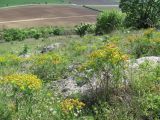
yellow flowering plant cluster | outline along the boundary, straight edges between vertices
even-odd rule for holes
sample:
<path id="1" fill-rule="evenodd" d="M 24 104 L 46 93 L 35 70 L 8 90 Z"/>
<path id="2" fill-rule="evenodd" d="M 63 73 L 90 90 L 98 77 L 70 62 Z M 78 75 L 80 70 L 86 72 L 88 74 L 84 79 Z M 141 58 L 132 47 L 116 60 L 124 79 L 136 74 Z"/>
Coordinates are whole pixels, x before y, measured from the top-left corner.
<path id="1" fill-rule="evenodd" d="M 36 56 L 32 59 L 32 63 L 31 67 L 32 73 L 36 75 L 41 79 L 42 79 L 47 82 L 47 81 L 56 80 L 61 77 L 63 77 L 63 73 L 65 70 L 66 60 L 64 56 L 59 54 L 54 53 L 51 53 L 47 54 L 42 54 L 38 56 Z"/>
<path id="2" fill-rule="evenodd" d="M 2 64 L 6 62 L 6 58 L 4 56 L 0 56 L 0 63 Z"/>
<path id="3" fill-rule="evenodd" d="M 27 90 L 31 91 L 38 90 L 40 89 L 42 85 L 42 81 L 38 78 L 37 77 L 37 76 L 30 74 L 13 74 L 11 75 L 5 76 L 1 82 L 1 84 L 10 84 L 14 87 L 20 90 L 21 91 L 29 91 Z"/>
<path id="4" fill-rule="evenodd" d="M 14 74 L 6 76 L 5 76 L 1 79 L 0 84 L 2 87 L 2 89 L 5 93 L 6 91 L 7 96 L 9 96 L 8 98 L 13 104 L 14 109 L 11 109 L 15 112 L 18 112 L 20 108 L 20 104 L 21 104 L 23 100 L 23 103 L 27 104 L 28 108 L 27 110 L 27 114 L 31 114 L 32 110 L 33 100 L 33 94 L 41 89 L 42 85 L 42 81 L 34 75 L 30 74 Z"/>
<path id="5" fill-rule="evenodd" d="M 143 35 L 148 37 L 149 38 L 153 36 L 153 35 L 156 31 L 156 29 L 154 28 L 150 28 L 146 30 L 145 30 L 143 34 Z"/>
<path id="6" fill-rule="evenodd" d="M 63 112 L 67 114 L 73 112 L 74 111 L 78 111 L 85 107 L 85 103 L 82 102 L 77 99 L 65 99 L 65 100 L 61 102 L 61 107 Z"/>
<path id="7" fill-rule="evenodd" d="M 90 69 L 94 69 L 95 70 L 100 69 L 106 65 L 104 64 L 108 64 L 112 66 L 120 64 L 127 60 L 128 60 L 128 55 L 122 53 L 118 47 L 114 44 L 112 43 L 110 43 L 97 50 L 93 52 L 89 55 L 89 61 L 88 61 L 80 66 L 80 70 Z"/>
<path id="8" fill-rule="evenodd" d="M 33 60 L 36 65 L 41 65 L 46 63 L 47 62 L 52 62 L 50 63 L 57 65 L 55 64 L 60 64 L 62 60 L 62 57 L 60 55 L 56 54 L 44 54 L 37 56 L 34 58 L 33 59 Z"/>
<path id="9" fill-rule="evenodd" d="M 21 61 L 22 63 L 22 58 L 21 58 L 16 55 L 12 54 L 8 54 L 6 55 L 0 56 L 0 64 L 9 64 L 16 65 L 20 63 Z"/>
<path id="10" fill-rule="evenodd" d="M 97 87 L 101 86 L 101 89 L 103 89 L 103 91 L 100 95 L 96 92 L 94 93 L 96 97 L 95 99 L 98 99 L 98 97 L 102 97 L 102 99 L 109 97 L 109 88 L 110 90 L 113 86 L 115 89 L 118 88 L 122 83 L 123 85 L 122 80 L 124 77 L 125 62 L 129 59 L 128 55 L 123 53 L 117 45 L 112 43 L 109 43 L 104 46 L 103 46 L 99 49 L 91 53 L 88 57 L 88 61 L 83 64 L 79 67 L 79 71 L 84 73 L 88 78 L 90 78 L 88 82 L 94 77 L 95 78 L 96 76 L 97 82 L 98 82 Z M 83 80 L 85 80 L 84 78 Z M 93 91 L 94 92 L 94 88 Z"/>

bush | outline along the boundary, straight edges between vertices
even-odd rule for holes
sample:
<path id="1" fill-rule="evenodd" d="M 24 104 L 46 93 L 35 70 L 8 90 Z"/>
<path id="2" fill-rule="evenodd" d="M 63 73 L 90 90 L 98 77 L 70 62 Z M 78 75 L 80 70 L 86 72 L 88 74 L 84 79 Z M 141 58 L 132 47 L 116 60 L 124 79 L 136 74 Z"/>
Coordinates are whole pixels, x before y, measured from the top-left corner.
<path id="1" fill-rule="evenodd" d="M 96 34 L 103 34 L 112 32 L 112 31 L 117 29 L 121 27 L 122 27 L 123 18 L 123 14 L 121 12 L 115 11 L 105 11 L 103 12 L 98 16 L 96 26 Z"/>
<path id="2" fill-rule="evenodd" d="M 87 34 L 87 32 L 90 33 L 88 32 L 93 32 L 94 31 L 94 27 L 93 26 L 89 24 L 81 23 L 81 24 L 76 26 L 75 30 L 78 35 L 80 35 L 80 37 L 81 37 Z"/>
<path id="3" fill-rule="evenodd" d="M 88 60 L 82 64 L 79 68 L 79 71 L 83 72 L 88 78 L 88 82 L 89 82 L 93 83 L 91 81 L 94 75 L 94 79 L 96 78 L 98 81 L 96 86 L 92 87 L 93 90 L 92 90 L 94 97 L 92 100 L 95 99 L 94 103 L 98 101 L 99 100 L 105 100 L 109 99 L 109 97 L 113 88 L 116 89 L 118 89 L 118 87 L 120 84 L 124 84 L 120 81 L 123 79 L 124 75 L 123 76 L 124 67 L 124 63 L 128 58 L 128 56 L 127 55 L 122 53 L 116 45 L 112 43 L 110 43 L 106 45 L 97 50 L 93 51 L 89 56 Z"/>
<path id="4" fill-rule="evenodd" d="M 43 35 L 38 31 L 33 35 L 33 38 L 38 39 Z"/>
<path id="5" fill-rule="evenodd" d="M 53 35 L 62 35 L 63 33 L 63 29 L 56 27 L 54 28 L 53 29 Z"/>
<path id="6" fill-rule="evenodd" d="M 158 0 L 121 0 L 120 3 L 120 7 L 122 11 L 122 12 L 126 13 L 127 17 L 126 15 L 125 23 L 127 27 L 145 28 L 156 26 L 158 22 L 160 19 L 160 1 Z"/>
<path id="7" fill-rule="evenodd" d="M 143 112 L 147 119 L 148 118 L 155 120 L 158 119 L 156 120 L 160 119 L 160 108 L 159 110 L 160 106 L 160 95 L 153 94 L 150 94 L 146 95 L 142 101 L 142 106 L 141 104 Z"/>
<path id="8" fill-rule="evenodd" d="M 33 38 L 38 39 L 44 37 L 42 38 L 46 38 L 54 35 L 57 36 L 55 35 L 60 35 L 64 34 L 64 30 L 62 28 L 56 27 L 42 27 L 38 28 L 31 28 L 27 29 L 29 28 L 25 29 L 7 29 L 3 31 L 2 32 L 0 35 L 0 39 L 3 39 L 8 42 L 11 41 L 21 41 L 27 38 Z"/>
<path id="9" fill-rule="evenodd" d="M 11 41 L 21 41 L 25 39 L 26 38 L 26 34 L 25 31 L 18 29 L 6 29 L 8 30 L 4 30 L 3 39 L 8 42 Z"/>

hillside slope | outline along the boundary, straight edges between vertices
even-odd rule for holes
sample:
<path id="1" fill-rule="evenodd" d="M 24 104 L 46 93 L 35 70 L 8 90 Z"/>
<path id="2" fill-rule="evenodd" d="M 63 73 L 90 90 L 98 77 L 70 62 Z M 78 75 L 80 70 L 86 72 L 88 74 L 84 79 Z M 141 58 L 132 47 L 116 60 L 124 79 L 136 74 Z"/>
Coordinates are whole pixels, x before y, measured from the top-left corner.
<path id="1" fill-rule="evenodd" d="M 0 7 L 13 6 L 18 5 L 31 4 L 36 4 L 43 3 L 41 4 L 52 3 L 56 3 L 57 4 L 64 3 L 64 0 L 0 0 Z"/>
<path id="2" fill-rule="evenodd" d="M 82 5 L 86 4 L 90 4 L 91 6 L 91 4 L 96 5 L 104 5 L 117 4 L 118 2 L 118 0 L 70 0 L 71 3 L 78 4 L 84 4 Z"/>
<path id="3" fill-rule="evenodd" d="M 0 7 L 13 6 L 18 5 L 33 4 L 50 4 L 48 3 L 55 4 L 62 4 L 64 3 L 69 4 L 67 3 L 73 4 L 88 5 L 86 4 L 95 5 L 106 5 L 113 4 L 117 4 L 117 1 L 119 0 L 0 0 Z"/>

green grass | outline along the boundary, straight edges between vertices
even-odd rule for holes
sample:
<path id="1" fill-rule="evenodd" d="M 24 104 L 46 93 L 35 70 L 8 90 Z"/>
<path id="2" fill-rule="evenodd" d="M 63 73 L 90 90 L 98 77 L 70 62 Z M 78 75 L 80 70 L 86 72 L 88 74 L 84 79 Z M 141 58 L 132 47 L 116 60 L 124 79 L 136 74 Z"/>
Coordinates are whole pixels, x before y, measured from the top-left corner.
<path id="1" fill-rule="evenodd" d="M 67 0 L 1 0 L 0 3 L 0 7 L 12 6 L 19 5 L 32 4 L 37 4 L 42 3 L 43 4 L 47 3 L 51 3 L 55 4 L 53 3 L 61 4 L 59 3 L 63 3 Z"/>
<path id="2" fill-rule="evenodd" d="M 0 7 L 14 6 L 18 5 L 33 4 L 47 4 L 45 3 L 50 4 L 61 4 L 66 3 L 66 4 L 70 3 L 81 4 L 86 4 L 88 3 L 87 0 L 86 1 L 82 0 L 77 1 L 79 0 L 0 0 Z M 103 10 L 107 8 L 108 10 L 108 7 L 102 6 L 93 6 L 95 7 L 91 6 L 94 8 L 96 8 L 100 10 Z M 106 5 L 111 3 L 112 2 L 108 1 L 107 0 Z M 95 1 L 91 2 L 88 4 L 94 4 Z M 115 4 L 115 1 L 117 0 L 114 0 L 112 4 Z M 110 10 L 110 7 L 109 8 Z"/>
<path id="3" fill-rule="evenodd" d="M 1 79 L 7 75 L 18 73 L 25 74 L 33 74 L 38 76 L 43 81 L 45 81 L 40 91 L 35 91 L 30 95 L 17 90 L 17 95 L 13 94 L 15 90 L 10 88 L 14 86 L 0 84 L 0 116 L 0 120 L 15 120 L 19 119 L 44 120 L 93 120 L 140 120 L 144 116 L 148 118 L 153 117 L 158 118 L 159 113 L 160 101 L 159 89 L 160 87 L 159 80 L 160 66 L 158 65 L 153 66 L 147 62 L 141 65 L 139 69 L 128 71 L 132 72 L 125 77 L 130 84 L 125 84 L 121 79 L 121 72 L 117 72 L 121 67 L 124 68 L 123 63 L 118 67 L 112 64 L 111 71 L 115 70 L 113 74 L 118 74 L 115 78 L 115 75 L 111 80 L 109 88 L 109 99 L 104 101 L 100 97 L 97 101 L 93 102 L 91 98 L 88 99 L 77 94 L 73 95 L 77 98 L 85 100 L 86 106 L 78 115 L 76 110 L 69 114 L 65 114 L 61 108 L 61 103 L 65 99 L 61 95 L 54 87 L 55 80 L 62 80 L 64 75 L 66 78 L 73 76 L 79 82 L 78 80 L 86 80 L 86 78 L 79 78 L 77 72 L 78 69 L 74 68 L 70 71 L 68 68 L 72 65 L 85 65 L 89 60 L 94 60 L 94 64 L 91 62 L 93 66 L 88 66 L 96 70 L 101 69 L 103 67 L 98 60 L 103 60 L 104 52 L 113 49 L 116 55 L 110 56 L 117 59 L 117 50 L 129 55 L 130 59 L 137 56 L 132 55 L 132 52 L 137 50 L 142 51 L 141 46 L 146 45 L 146 40 L 151 40 L 155 41 L 153 45 L 150 41 L 146 46 L 151 45 L 150 49 L 154 48 L 158 50 L 159 41 L 158 40 L 160 34 L 149 29 L 144 34 L 144 30 L 138 31 L 132 31 L 128 32 L 127 30 L 121 31 L 116 31 L 110 34 L 101 36 L 87 35 L 83 37 L 80 37 L 76 35 L 56 36 L 48 38 L 34 39 L 27 39 L 23 41 L 1 42 L 0 45 L 0 82 L 1 84 Z M 21 62 L 14 58 L 24 49 L 24 45 L 28 45 L 28 53 L 33 55 L 28 59 L 22 58 Z M 43 47 L 60 42 L 59 48 L 53 50 L 52 52 L 41 54 L 39 52 Z M 57 58 L 62 57 L 61 62 L 54 66 L 53 60 L 47 59 L 55 55 Z M 101 81 L 104 78 L 100 78 L 99 72 L 93 71 L 97 79 Z M 86 69 L 85 75 L 87 75 L 87 79 L 92 80 L 91 74 Z M 3 56 L 8 57 L 6 56 L 11 53 L 15 56 L 10 57 L 3 62 Z M 52 79 L 55 72 L 59 75 L 56 79 Z M 145 56 L 144 52 L 148 52 L 147 48 L 140 57 Z M 107 45 L 111 43 L 113 45 L 108 49 Z M 107 58 L 101 63 L 106 63 L 108 62 Z M 19 100 L 17 104 L 20 106 L 16 106 L 15 100 Z M 154 55 L 149 50 L 149 56 Z M 115 44 L 119 49 L 114 49 Z M 98 97 L 96 92 L 93 97 Z M 15 111 L 15 107 L 18 107 L 18 111 Z M 142 44 L 138 41 L 136 40 L 142 40 Z M 134 45 L 134 50 L 130 47 Z M 50 80 L 46 82 L 45 80 L 50 78 Z M 102 91 L 99 95 L 103 95 Z M 79 74 L 83 71 L 78 71 Z M 152 110 L 151 113 L 147 110 Z M 90 59 L 93 52 L 92 59 Z M 45 59 L 45 63 L 40 63 L 44 61 Z M 113 52 L 109 53 L 106 57 Z M 129 42 L 133 41 L 132 44 Z M 118 79 L 118 81 L 113 81 Z M 103 48 L 107 47 L 107 49 Z M 127 71 L 126 65 L 125 67 Z"/>

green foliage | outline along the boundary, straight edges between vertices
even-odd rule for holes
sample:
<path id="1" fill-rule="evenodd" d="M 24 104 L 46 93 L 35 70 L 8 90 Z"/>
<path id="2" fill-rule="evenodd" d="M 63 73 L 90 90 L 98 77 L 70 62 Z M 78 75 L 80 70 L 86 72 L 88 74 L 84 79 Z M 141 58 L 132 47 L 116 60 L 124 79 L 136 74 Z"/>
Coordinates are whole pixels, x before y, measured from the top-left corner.
<path id="1" fill-rule="evenodd" d="M 24 0 L 13 0 L 15 1 L 11 0 L 6 0 L 4 1 L 0 1 L 0 7 L 12 6 L 19 5 L 32 4 L 38 4 L 42 3 L 43 4 L 50 3 L 54 4 L 55 3 L 63 3 L 66 1 L 62 0 L 26 0 L 28 1 Z"/>
<path id="2" fill-rule="evenodd" d="M 43 89 L 37 92 L 33 92 L 32 95 L 26 96 L 20 95 L 22 94 L 17 94 L 13 99 L 12 95 L 13 93 L 12 88 L 11 90 L 9 86 L 7 87 L 2 87 L 2 85 L 0 85 L 1 91 L 0 90 L 0 95 L 4 94 L 4 95 L 0 97 L 0 119 L 3 120 L 13 120 L 22 119 L 20 120 L 29 119 L 35 120 L 38 119 L 45 120 L 45 119 L 49 120 L 53 120 L 53 118 L 57 120 L 61 120 L 66 118 L 63 118 L 62 113 L 63 113 L 60 106 L 61 98 L 53 93 L 54 92 L 47 89 L 48 88 L 43 88 Z M 18 111 L 16 111 L 16 101 L 17 99 L 18 107 Z"/>
<path id="3" fill-rule="evenodd" d="M 33 38 L 38 39 L 43 35 L 38 31 L 37 32 L 33 34 Z"/>
<path id="4" fill-rule="evenodd" d="M 36 75 L 45 81 L 45 82 L 57 80 L 61 78 L 63 78 L 63 76 L 65 72 L 65 62 L 67 61 L 65 61 L 63 56 L 56 54 L 46 54 L 44 55 L 38 56 L 34 58 L 33 59 L 33 66 L 32 64 L 31 69 L 32 73 Z"/>
<path id="5" fill-rule="evenodd" d="M 94 97 L 96 100 L 97 102 L 100 98 L 100 100 L 105 100 L 109 99 L 110 95 L 109 95 L 112 90 L 112 88 L 117 89 L 119 85 L 124 84 L 120 81 L 122 80 L 124 76 L 123 71 L 124 73 L 124 64 L 123 64 L 128 58 L 128 56 L 122 53 L 118 47 L 114 44 L 113 43 L 109 43 L 97 50 L 96 50 L 89 55 L 89 57 L 88 61 L 82 64 L 79 69 L 80 71 L 85 73 L 89 80 L 92 79 L 93 75 L 98 81 L 99 85 L 96 86 L 100 86 L 102 87 L 96 89 L 100 89 L 101 92 L 94 93 L 95 96 Z M 94 89 L 91 91 L 95 92 Z"/>
<path id="6" fill-rule="evenodd" d="M 121 27 L 122 27 L 123 20 L 124 16 L 121 12 L 117 11 L 105 11 L 101 13 L 100 14 L 97 19 L 96 28 L 96 34 L 104 34 L 109 33 L 115 30 L 120 28 Z"/>
<path id="7" fill-rule="evenodd" d="M 87 35 L 83 37 L 80 37 L 76 35 L 71 35 L 54 37 L 46 39 L 42 42 L 41 40 L 36 41 L 33 39 L 18 42 L 13 40 L 12 43 L 4 42 L 0 43 L 0 53 L 2 54 L 0 57 L 0 119 L 5 120 L 26 120 L 24 119 L 35 120 L 39 119 L 42 120 L 87 120 L 141 120 L 148 119 L 159 120 L 159 107 L 160 86 L 159 82 L 160 70 L 159 63 L 155 64 L 146 62 L 137 68 L 133 69 L 128 68 L 128 63 L 134 61 L 133 59 L 128 60 L 126 53 L 133 55 L 133 58 L 137 58 L 137 51 L 145 51 L 140 53 L 140 57 L 144 56 L 159 55 L 159 40 L 160 36 L 159 32 L 153 29 L 143 31 L 130 31 L 126 30 L 122 32 L 121 31 L 105 36 L 99 36 Z M 67 78 L 72 77 L 80 86 L 84 87 L 93 83 L 97 83 L 90 86 L 92 89 L 86 92 L 89 97 L 84 96 L 80 93 L 73 93 L 72 97 L 68 96 L 63 92 L 66 95 L 64 100 L 61 96 L 62 94 L 57 89 L 57 85 L 56 83 L 63 79 L 69 80 Z M 10 84 L 2 84 L 5 77 L 16 73 L 31 74 L 35 74 L 44 81 L 40 90 L 36 91 L 26 91 L 22 85 L 27 85 L 28 76 L 25 80 L 15 76 L 10 77 Z M 50 27 L 46 28 L 35 28 L 25 29 L 25 32 L 29 38 L 33 38 L 34 35 L 38 33 L 43 33 L 39 36 L 46 38 L 53 35 L 54 28 Z M 37 53 L 42 47 L 59 42 L 60 46 L 52 52 L 42 54 Z M 31 56 L 26 58 L 20 57 L 18 56 L 21 51 L 25 53 L 28 51 L 27 45 L 29 48 Z M 81 102 L 85 103 L 84 109 L 77 104 Z M 143 50 L 146 46 L 151 46 L 151 48 Z M 11 88 L 17 88 L 16 85 L 21 85 L 17 90 Z M 72 100 L 74 98 L 80 98 L 78 103 L 76 99 Z M 139 45 L 144 47 L 135 47 Z M 34 79 L 29 82 L 33 83 Z M 66 110 L 69 111 L 67 115 Z"/>
<path id="8" fill-rule="evenodd" d="M 95 29 L 93 25 L 89 24 L 81 23 L 81 24 L 76 26 L 75 29 L 76 33 L 79 35 L 81 36 L 79 37 L 82 37 L 88 33 L 94 33 L 94 29 Z"/>
<path id="9" fill-rule="evenodd" d="M 3 39 L 8 42 L 13 41 L 21 41 L 28 38 L 33 38 L 38 39 L 43 37 L 44 38 L 51 37 L 49 36 L 54 36 L 54 35 L 56 36 L 64 34 L 64 30 L 62 28 L 54 27 L 56 28 L 52 27 L 42 27 L 38 28 L 30 28 L 26 29 L 28 28 L 24 29 L 8 29 L 4 30 L 2 36 L 1 34 L 2 39 Z"/>
<path id="10" fill-rule="evenodd" d="M 105 102 L 100 102 L 97 104 L 93 106 L 94 118 L 97 120 L 135 120 L 133 115 L 128 112 L 130 111 L 127 107 L 126 108 L 124 104 L 123 106 L 117 104 L 119 103 L 116 101 L 113 102 L 117 102 L 115 106 L 113 105 L 109 105 L 109 103 Z"/>
<path id="11" fill-rule="evenodd" d="M 12 114 L 11 110 L 7 107 L 7 102 L 5 98 L 5 94 L 0 92 L 0 119 L 3 120 L 11 120 L 11 116 Z"/>
<path id="12" fill-rule="evenodd" d="M 64 31 L 63 29 L 56 27 L 54 28 L 53 29 L 53 35 L 62 35 Z"/>
<path id="13" fill-rule="evenodd" d="M 28 53 L 28 49 L 29 49 L 27 45 L 24 45 L 22 52 L 20 52 L 20 55 L 24 55 Z"/>
<path id="14" fill-rule="evenodd" d="M 26 34 L 25 31 L 18 29 L 6 29 L 5 31 L 4 29 L 3 39 L 8 42 L 13 41 L 21 41 L 25 39 L 26 38 Z"/>
<path id="15" fill-rule="evenodd" d="M 144 28 L 146 28 L 156 26 L 160 19 L 160 1 L 158 0 L 121 0 L 120 3 L 120 7 L 122 11 L 122 12 L 126 13 L 125 23 L 127 27 Z"/>
<path id="16" fill-rule="evenodd" d="M 153 29 L 149 29 L 147 30 L 146 30 L 142 36 L 132 36 L 131 40 L 132 39 L 131 41 L 130 39 L 131 54 L 135 56 L 137 58 L 145 56 L 156 56 L 160 55 L 160 38 L 159 40 L 160 35 L 159 32 Z"/>
<path id="17" fill-rule="evenodd" d="M 143 112 L 145 116 L 151 119 L 155 119 L 156 120 L 160 119 L 160 108 L 159 110 L 160 106 L 160 95 L 152 94 L 147 94 L 141 102 L 142 102 L 142 106 Z"/>
<path id="18" fill-rule="evenodd" d="M 131 84 L 133 89 L 137 96 L 139 100 L 137 101 L 140 106 L 141 109 L 143 113 L 143 115 L 149 119 L 153 119 L 158 120 L 160 117 L 160 110 L 159 112 L 160 104 L 160 76 L 160 65 L 150 62 L 147 61 L 142 64 L 141 64 L 136 72 L 134 71 L 133 71 L 134 73 L 131 79 Z"/>

